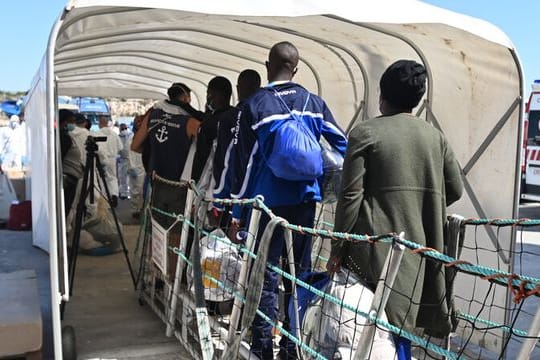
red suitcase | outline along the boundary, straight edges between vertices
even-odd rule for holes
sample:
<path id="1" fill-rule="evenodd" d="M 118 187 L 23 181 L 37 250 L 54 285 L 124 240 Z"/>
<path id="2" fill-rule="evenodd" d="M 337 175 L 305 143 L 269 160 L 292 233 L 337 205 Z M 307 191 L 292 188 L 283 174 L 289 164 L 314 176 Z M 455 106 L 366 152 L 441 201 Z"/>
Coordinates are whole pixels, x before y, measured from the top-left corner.
<path id="1" fill-rule="evenodd" d="M 32 228 L 32 222 L 31 201 L 24 201 L 17 204 L 12 204 L 10 208 L 9 219 L 7 225 L 7 229 L 12 230 L 20 231 L 29 230 Z"/>

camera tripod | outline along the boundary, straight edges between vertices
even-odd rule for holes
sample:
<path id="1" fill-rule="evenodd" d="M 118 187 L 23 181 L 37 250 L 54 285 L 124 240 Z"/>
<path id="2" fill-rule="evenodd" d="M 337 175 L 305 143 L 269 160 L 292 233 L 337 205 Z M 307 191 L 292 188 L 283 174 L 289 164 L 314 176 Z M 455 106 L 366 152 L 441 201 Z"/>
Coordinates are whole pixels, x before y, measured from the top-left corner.
<path id="1" fill-rule="evenodd" d="M 81 234 L 84 213 L 86 212 L 86 199 L 89 198 L 90 204 L 94 204 L 95 168 L 105 191 L 107 203 L 111 205 L 111 198 L 109 189 L 105 180 L 105 172 L 103 167 L 97 154 L 98 147 L 97 142 L 101 142 L 106 141 L 106 137 L 97 137 L 89 136 L 85 142 L 86 156 L 82 186 L 77 202 L 74 230 L 73 231 L 73 239 L 68 261 L 69 292 L 73 294 L 73 288 Z M 133 284 L 135 285 L 135 277 L 129 257 L 128 252 L 114 207 L 110 206 L 111 211 L 115 222 L 116 229 Z M 65 303 L 63 301 L 61 310 L 62 318 L 64 313 Z"/>

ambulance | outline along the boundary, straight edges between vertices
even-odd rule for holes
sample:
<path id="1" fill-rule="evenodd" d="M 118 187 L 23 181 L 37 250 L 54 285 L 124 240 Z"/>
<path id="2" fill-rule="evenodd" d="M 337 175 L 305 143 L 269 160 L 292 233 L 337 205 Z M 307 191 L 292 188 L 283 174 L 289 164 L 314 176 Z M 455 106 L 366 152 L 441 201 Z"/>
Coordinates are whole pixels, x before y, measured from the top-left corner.
<path id="1" fill-rule="evenodd" d="M 532 86 L 532 90 L 525 111 L 523 131 L 524 131 L 522 153 L 522 177 L 521 200 L 540 201 L 540 80 L 535 80 Z"/>

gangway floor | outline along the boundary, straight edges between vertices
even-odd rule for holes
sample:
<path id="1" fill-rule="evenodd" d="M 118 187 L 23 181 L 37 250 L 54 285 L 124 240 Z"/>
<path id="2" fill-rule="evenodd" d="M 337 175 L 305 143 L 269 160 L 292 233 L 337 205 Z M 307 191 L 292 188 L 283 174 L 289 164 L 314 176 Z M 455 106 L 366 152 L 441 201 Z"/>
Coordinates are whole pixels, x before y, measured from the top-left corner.
<path id="1" fill-rule="evenodd" d="M 77 349 L 80 359 L 185 359 L 190 357 L 174 337 L 165 337 L 165 324 L 148 308 L 139 304 L 139 294 L 133 289 L 128 268 L 122 252 L 113 255 L 101 257 L 94 257 L 82 255 L 78 257 L 73 297 L 67 305 L 63 325 L 70 325 L 74 326 L 77 342 Z M 127 201 L 121 201 L 118 212 L 123 225 L 126 243 L 131 253 L 135 245 L 138 229 L 129 215 Z"/>

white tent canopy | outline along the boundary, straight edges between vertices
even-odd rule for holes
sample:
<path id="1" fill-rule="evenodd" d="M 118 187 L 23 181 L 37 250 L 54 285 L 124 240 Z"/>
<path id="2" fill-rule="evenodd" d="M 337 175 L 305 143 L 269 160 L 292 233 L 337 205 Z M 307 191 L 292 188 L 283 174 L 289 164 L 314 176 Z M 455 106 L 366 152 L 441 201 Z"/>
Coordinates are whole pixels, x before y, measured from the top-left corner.
<path id="1" fill-rule="evenodd" d="M 130 98 L 162 98 L 171 82 L 183 81 L 193 89 L 195 106 L 203 107 L 207 82 L 216 75 L 225 76 L 234 83 L 240 71 L 250 67 L 265 75 L 264 64 L 270 47 L 278 41 L 289 40 L 299 48 L 301 59 L 296 80 L 325 99 L 340 124 L 346 129 L 353 120 L 369 118 L 378 114 L 378 81 L 384 69 L 399 58 L 413 59 L 425 64 L 429 73 L 429 90 L 418 112 L 446 134 L 462 165 L 466 182 L 466 195 L 452 210 L 469 217 L 514 217 L 517 209 L 519 138 L 521 123 L 522 73 L 514 47 L 505 34 L 491 24 L 412 0 L 344 1 L 301 0 L 252 1 L 248 0 L 179 2 L 172 0 L 81 0 L 70 2 L 52 30 L 47 52 L 33 83 L 26 109 L 26 117 L 31 128 L 31 162 L 34 230 L 34 243 L 45 249 L 56 249 L 58 235 L 62 233 L 57 224 L 62 218 L 58 198 L 60 191 L 54 129 L 55 95 L 112 96 Z M 501 249 L 499 260 L 491 253 L 479 256 L 483 265 L 511 269 L 509 250 L 513 247 L 510 235 L 505 243 L 497 244 L 495 235 L 479 228 L 478 240 L 484 248 Z M 56 251 L 51 251 L 52 266 L 56 267 Z M 464 253 L 464 257 L 476 262 L 473 254 Z M 496 320 L 504 323 L 504 313 Z M 505 301 L 505 294 L 499 293 L 499 297 Z"/>

